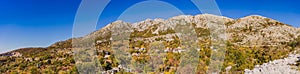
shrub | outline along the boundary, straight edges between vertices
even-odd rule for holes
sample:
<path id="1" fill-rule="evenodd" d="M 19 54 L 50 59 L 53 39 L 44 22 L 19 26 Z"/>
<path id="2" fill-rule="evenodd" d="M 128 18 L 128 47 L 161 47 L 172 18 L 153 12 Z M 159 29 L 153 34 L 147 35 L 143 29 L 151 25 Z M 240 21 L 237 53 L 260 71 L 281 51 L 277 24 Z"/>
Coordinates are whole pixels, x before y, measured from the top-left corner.
<path id="1" fill-rule="evenodd" d="M 39 72 L 37 67 L 31 67 L 30 69 L 30 73 L 33 74 L 40 74 L 40 72 Z"/>

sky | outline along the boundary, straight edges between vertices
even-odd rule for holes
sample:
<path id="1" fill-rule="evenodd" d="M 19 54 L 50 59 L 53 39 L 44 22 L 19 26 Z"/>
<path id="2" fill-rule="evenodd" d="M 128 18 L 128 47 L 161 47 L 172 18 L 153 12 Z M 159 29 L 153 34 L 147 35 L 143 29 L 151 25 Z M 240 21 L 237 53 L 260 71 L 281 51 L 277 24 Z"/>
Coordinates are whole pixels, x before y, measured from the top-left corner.
<path id="1" fill-rule="evenodd" d="M 76 14 L 82 0 L 0 0 L 0 53 L 9 51 L 20 48 L 29 47 L 46 47 L 58 41 L 62 41 L 67 39 L 72 38 L 72 30 Z M 161 6 L 163 7 L 158 6 L 164 4 L 143 4 L 133 7 L 137 3 L 143 2 L 145 0 L 112 0 L 106 7 L 101 14 L 97 25 L 97 29 L 100 29 L 110 23 L 117 20 L 121 19 L 131 23 L 149 18 L 151 19 L 158 18 L 162 18 L 166 19 L 181 13 L 173 12 L 175 9 L 180 10 L 183 14 L 188 15 L 196 15 L 201 13 L 195 5 L 189 0 L 159 0 L 164 2 L 174 6 L 175 7 Z M 222 15 L 228 17 L 235 19 L 251 15 L 259 15 L 271 18 L 290 25 L 296 27 L 300 26 L 300 0 L 215 0 L 218 6 Z M 125 13 L 133 15 L 131 17 L 118 17 Z M 140 11 L 141 13 L 148 12 L 147 15 L 142 17 L 141 14 L 135 14 Z M 139 7 L 141 8 L 134 8 Z"/>

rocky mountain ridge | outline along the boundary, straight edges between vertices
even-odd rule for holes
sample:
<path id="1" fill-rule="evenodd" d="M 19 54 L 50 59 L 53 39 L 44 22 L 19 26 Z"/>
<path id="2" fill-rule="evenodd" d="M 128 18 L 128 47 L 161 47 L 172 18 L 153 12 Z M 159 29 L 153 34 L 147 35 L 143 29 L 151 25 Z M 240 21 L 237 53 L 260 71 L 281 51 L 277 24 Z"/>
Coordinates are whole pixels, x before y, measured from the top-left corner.
<path id="1" fill-rule="evenodd" d="M 178 24 L 186 24 L 184 23 L 194 24 L 194 29 L 200 28 L 205 29 L 209 29 L 208 24 L 213 23 L 221 24 L 226 25 L 226 36 L 228 40 L 233 41 L 238 45 L 253 46 L 253 45 L 257 46 L 268 45 L 280 45 L 280 43 L 284 43 L 289 42 L 297 38 L 300 34 L 300 30 L 299 28 L 295 28 L 291 26 L 272 19 L 257 15 L 245 16 L 247 17 L 240 18 L 235 20 L 230 18 L 208 14 L 202 14 L 194 16 L 186 15 L 182 15 L 173 17 L 166 20 L 160 19 L 147 19 L 147 20 L 131 24 L 120 20 L 109 24 L 105 27 L 86 36 L 97 36 L 95 37 L 102 36 L 109 36 L 110 32 L 110 30 L 113 26 L 120 25 L 125 25 L 132 28 L 132 30 L 143 31 L 151 29 L 150 33 L 156 35 L 154 34 L 159 35 L 159 32 L 163 32 L 169 30 L 167 29 L 171 29 L 173 30 L 177 23 Z M 240 37 L 239 40 L 233 39 L 236 37 Z"/>
<path id="2" fill-rule="evenodd" d="M 223 34 L 225 40 L 228 47 L 228 52 L 226 55 L 234 59 L 227 58 L 225 62 L 224 66 L 236 66 L 232 69 L 233 71 L 237 70 L 243 72 L 245 71 L 239 69 L 251 69 L 253 66 L 253 64 L 258 64 L 265 63 L 272 60 L 284 57 L 300 45 L 300 28 L 295 28 L 291 26 L 269 18 L 264 17 L 257 15 L 248 16 L 241 18 L 237 19 L 233 19 L 221 16 L 214 15 L 208 14 L 200 14 L 195 16 L 187 15 L 182 15 L 173 17 L 165 20 L 163 19 L 152 19 L 154 20 L 147 19 L 147 20 L 131 24 L 123 21 L 116 21 L 109 24 L 101 29 L 94 32 L 83 37 L 69 39 L 65 41 L 58 42 L 46 48 L 36 48 L 38 49 L 42 49 L 45 51 L 37 51 L 31 54 L 32 50 L 27 52 L 23 49 L 6 53 L 1 55 L 0 61 L 0 65 L 5 65 L 4 69 L 0 71 L 1 74 L 2 72 L 9 73 L 14 71 L 11 69 L 21 69 L 17 72 L 27 71 L 30 69 L 24 68 L 23 70 L 24 65 L 21 63 L 28 63 L 28 59 L 24 61 L 24 59 L 41 58 L 45 58 L 41 61 L 37 60 L 25 65 L 26 66 L 31 66 L 36 64 L 40 65 L 37 69 L 41 69 L 43 71 L 48 68 L 51 70 L 54 63 L 60 63 L 60 65 L 54 65 L 61 67 L 57 70 L 67 71 L 76 70 L 74 67 L 75 63 L 74 59 L 72 58 L 74 49 L 84 49 L 84 46 L 95 46 L 97 55 L 100 60 L 101 64 L 105 64 L 105 66 L 101 65 L 108 71 L 111 71 L 116 65 L 113 58 L 106 57 L 108 52 L 112 52 L 111 47 L 112 35 L 126 33 L 130 32 L 128 36 L 130 40 L 130 48 L 135 48 L 128 50 L 131 54 L 145 56 L 143 53 L 151 50 L 147 48 L 147 44 L 152 42 L 159 41 L 165 42 L 166 49 L 176 49 L 180 47 L 180 39 L 177 37 L 183 34 L 176 33 L 176 25 L 181 24 L 190 24 L 194 29 L 200 46 L 199 50 L 205 51 L 205 53 L 200 52 L 202 66 L 205 67 L 206 62 L 209 58 L 210 47 L 211 41 L 212 34 L 211 25 L 216 25 L 221 27 L 214 27 L 214 29 L 219 29 L 225 32 L 221 32 L 218 34 Z M 178 63 L 175 59 L 165 58 L 171 60 L 163 60 L 167 63 L 162 68 L 163 72 L 172 72 L 176 70 L 176 66 Z M 242 61 L 234 61 L 242 57 L 233 56 L 229 53 L 234 52 L 234 55 L 243 55 L 247 56 L 247 62 Z M 87 44 L 79 45 L 72 45 L 72 42 L 78 40 L 84 40 L 88 40 Z M 8 56 L 5 54 L 17 54 L 13 52 L 19 52 L 22 56 L 14 57 Z M 200 68 L 200 73 L 208 69 L 206 68 Z M 143 52 L 136 51 L 133 49 L 142 49 L 143 47 Z M 63 62 L 65 58 L 69 62 L 67 63 Z M 251 65 L 243 65 L 248 63 L 251 62 Z M 174 53 L 169 53 L 167 54 L 178 55 Z M 133 57 L 136 58 L 145 58 L 143 57 Z M 16 59 L 21 61 L 15 61 Z M 8 60 L 14 60 L 12 61 L 6 61 Z M 15 65 L 9 65 L 13 63 Z M 51 61 L 50 63 L 47 61 Z M 144 59 L 137 59 L 140 60 Z"/>

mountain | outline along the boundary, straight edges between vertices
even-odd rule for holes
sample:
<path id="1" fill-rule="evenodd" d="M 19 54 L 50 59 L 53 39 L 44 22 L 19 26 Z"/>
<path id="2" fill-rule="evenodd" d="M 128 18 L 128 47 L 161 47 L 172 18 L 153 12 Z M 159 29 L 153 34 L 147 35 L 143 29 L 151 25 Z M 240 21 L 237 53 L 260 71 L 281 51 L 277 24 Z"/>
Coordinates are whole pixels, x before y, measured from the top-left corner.
<path id="1" fill-rule="evenodd" d="M 180 57 L 183 54 L 178 52 L 185 51 L 181 40 L 188 39 L 189 38 L 181 38 L 182 35 L 188 35 L 177 31 L 181 31 L 180 26 L 178 30 L 177 24 L 184 25 L 189 24 L 194 30 L 196 38 L 189 37 L 192 39 L 196 39 L 197 44 L 194 46 L 199 46 L 198 58 L 187 59 L 188 60 L 199 60 L 198 67 L 196 71 L 198 73 L 204 73 L 208 71 L 210 66 L 211 61 L 212 47 L 214 41 L 223 40 L 226 45 L 226 49 L 223 65 L 222 63 L 221 72 L 244 73 L 244 69 L 253 69 L 255 65 L 260 65 L 270 61 L 287 57 L 290 53 L 299 49 L 300 43 L 300 29 L 291 26 L 269 18 L 257 15 L 248 16 L 237 19 L 233 19 L 221 16 L 206 14 L 200 14 L 195 16 L 185 15 L 176 16 L 165 20 L 163 19 L 147 19 L 147 20 L 131 24 L 123 21 L 116 21 L 109 24 L 101 29 L 82 37 L 69 39 L 65 41 L 61 41 L 53 44 L 46 48 L 24 48 L 1 54 L 0 61 L 0 73 L 79 73 L 87 73 L 92 72 L 94 65 L 99 66 L 106 73 L 116 72 L 121 73 L 128 73 L 132 71 L 139 73 L 143 71 L 158 73 L 172 73 L 184 70 L 189 71 L 190 68 L 177 68 L 181 64 L 180 59 L 186 59 Z M 124 55 L 129 55 L 131 59 L 129 61 L 142 64 L 149 62 L 160 62 L 161 64 L 157 66 L 144 66 L 143 69 L 130 69 L 122 67 L 120 60 L 114 55 Z M 123 46 L 120 52 L 118 52 L 111 49 L 116 46 Z M 160 59 L 154 59 L 150 55 L 165 56 Z M 116 39 L 126 39 L 129 41 L 113 41 Z M 214 36 L 214 34 L 221 34 L 220 36 Z M 151 46 L 156 46 L 159 48 L 152 48 Z M 163 48 L 158 46 L 164 44 Z M 130 44 L 128 46 L 124 45 L 126 43 Z M 128 56 L 123 56 L 123 58 L 128 58 Z M 214 40 L 216 38 L 220 37 L 220 39 Z M 147 52 L 155 52 L 150 54 Z M 217 27 L 212 26 L 217 24 Z M 156 68 L 152 70 L 147 69 Z"/>

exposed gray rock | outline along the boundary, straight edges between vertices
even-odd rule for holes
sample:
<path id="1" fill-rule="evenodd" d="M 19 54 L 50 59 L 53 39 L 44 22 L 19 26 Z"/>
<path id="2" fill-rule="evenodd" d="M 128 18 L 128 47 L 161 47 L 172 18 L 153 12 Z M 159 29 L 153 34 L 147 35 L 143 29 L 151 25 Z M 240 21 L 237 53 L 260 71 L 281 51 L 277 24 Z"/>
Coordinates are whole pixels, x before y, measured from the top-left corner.
<path id="1" fill-rule="evenodd" d="M 265 63 L 261 65 L 256 65 L 254 69 L 251 70 L 247 69 L 244 70 L 245 74 L 300 74 L 300 71 L 299 71 L 295 69 L 293 69 L 291 65 L 296 63 L 297 60 L 300 60 L 296 57 L 300 57 L 300 54 L 290 54 L 287 58 L 281 59 L 276 60 L 268 62 L 269 63 Z"/>

